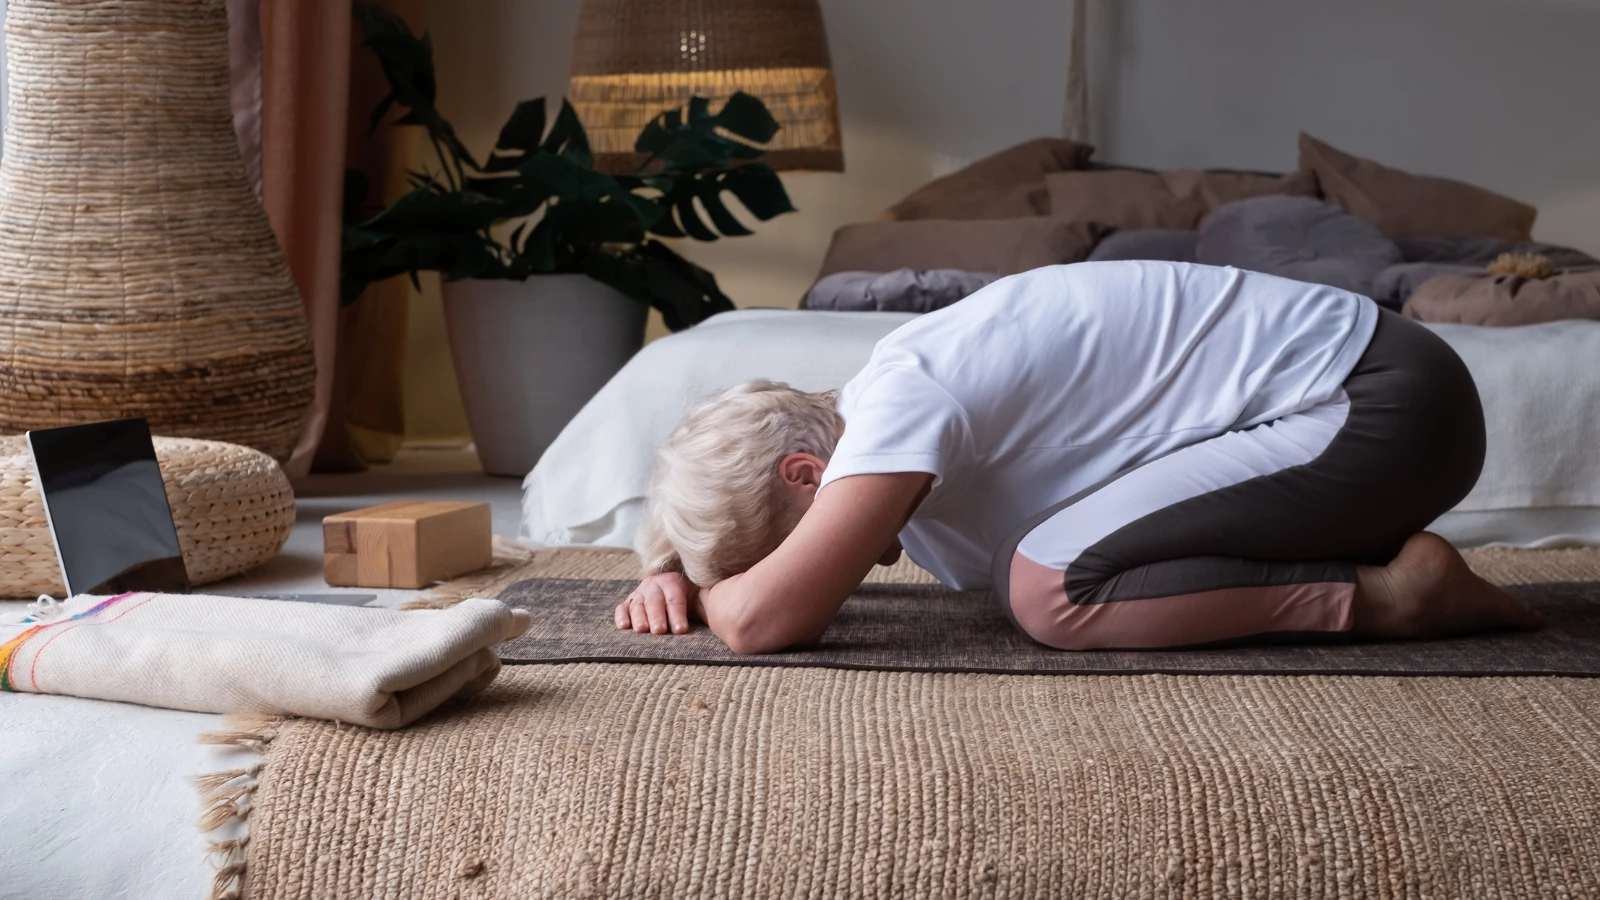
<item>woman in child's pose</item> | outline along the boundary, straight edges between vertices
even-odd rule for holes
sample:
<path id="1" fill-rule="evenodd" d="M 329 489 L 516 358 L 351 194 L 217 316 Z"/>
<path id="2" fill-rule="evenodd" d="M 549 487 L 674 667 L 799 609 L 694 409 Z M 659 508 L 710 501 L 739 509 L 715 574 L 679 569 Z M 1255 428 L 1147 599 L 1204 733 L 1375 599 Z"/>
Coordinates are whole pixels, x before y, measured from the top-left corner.
<path id="1" fill-rule="evenodd" d="M 917 318 L 880 341 L 866 367 L 839 393 L 812 394 L 761 381 L 736 388 L 687 415 L 661 451 L 639 544 L 650 575 L 615 611 L 616 627 L 660 634 L 685 632 L 698 617 L 736 652 L 769 652 L 816 639 L 873 566 L 906 553 L 950 588 L 994 590 L 1010 618 L 1036 641 L 1061 649 L 1166 647 L 1298 635 L 1410 638 L 1537 626 L 1538 615 L 1472 573 L 1452 546 L 1422 529 L 1470 491 L 1482 466 L 1485 437 L 1481 405 L 1468 370 L 1440 338 L 1350 292 L 1226 268 L 1147 262 L 1106 262 L 1044 268 L 1002 280 L 944 310 Z"/>

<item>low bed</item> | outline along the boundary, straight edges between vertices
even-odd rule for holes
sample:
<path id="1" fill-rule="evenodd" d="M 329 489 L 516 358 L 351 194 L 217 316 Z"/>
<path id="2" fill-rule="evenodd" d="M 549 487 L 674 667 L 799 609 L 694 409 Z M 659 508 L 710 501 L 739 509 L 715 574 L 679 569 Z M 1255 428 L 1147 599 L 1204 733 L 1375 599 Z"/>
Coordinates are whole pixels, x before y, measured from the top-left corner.
<path id="1" fill-rule="evenodd" d="M 553 444 L 526 479 L 521 539 L 537 546 L 631 547 L 643 507 L 654 450 L 689 406 L 726 388 L 756 377 L 785 381 L 808 391 L 840 387 L 864 365 L 875 342 L 914 315 L 905 313 L 768 310 L 744 310 L 717 316 L 698 327 L 652 342 L 597 394 Z M 1600 374 L 1588 361 L 1600 358 L 1600 321 L 1575 320 L 1509 328 L 1428 324 L 1464 358 L 1483 398 L 1488 430 L 1487 459 L 1478 485 L 1457 507 L 1439 519 L 1432 528 L 1463 547 L 1494 545 L 1541 548 L 1600 544 Z"/>

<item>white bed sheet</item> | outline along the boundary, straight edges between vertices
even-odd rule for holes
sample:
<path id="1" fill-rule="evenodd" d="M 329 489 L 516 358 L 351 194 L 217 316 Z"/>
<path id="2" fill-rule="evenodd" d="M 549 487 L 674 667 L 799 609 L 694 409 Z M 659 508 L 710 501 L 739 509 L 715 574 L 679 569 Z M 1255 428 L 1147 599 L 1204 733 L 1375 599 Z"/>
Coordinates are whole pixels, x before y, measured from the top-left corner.
<path id="1" fill-rule="evenodd" d="M 525 480 L 521 540 L 539 546 L 581 545 L 631 547 L 640 517 L 655 449 L 690 407 L 724 389 L 763 376 L 807 391 L 841 387 L 863 367 L 875 343 L 914 314 L 753 309 L 721 314 L 693 328 L 650 343 L 581 410 L 557 438 Z"/>
<path id="2" fill-rule="evenodd" d="M 250 765 L 256 754 L 198 744 L 198 735 L 218 728 L 220 716 L 58 696 L 0 693 L 0 896 L 9 900 L 201 900 L 209 895 L 214 870 L 207 859 L 207 843 L 195 826 L 201 806 L 190 776 Z"/>
<path id="3" fill-rule="evenodd" d="M 583 545 L 630 548 L 643 510 L 653 452 L 692 402 L 757 376 L 789 382 L 808 391 L 840 387 L 864 365 L 876 341 L 914 316 L 900 313 L 746 310 L 719 315 L 695 328 L 653 342 L 642 351 L 574 418 L 525 480 L 521 539 L 539 546 Z M 1458 507 L 1435 524 L 1444 535 L 1467 547 L 1498 542 L 1522 547 L 1600 543 L 1600 357 L 1600 322 L 1570 321 L 1515 328 L 1485 328 L 1461 325 L 1428 326 L 1453 346 L 1471 369 L 1485 404 L 1489 450 L 1480 482 Z"/>

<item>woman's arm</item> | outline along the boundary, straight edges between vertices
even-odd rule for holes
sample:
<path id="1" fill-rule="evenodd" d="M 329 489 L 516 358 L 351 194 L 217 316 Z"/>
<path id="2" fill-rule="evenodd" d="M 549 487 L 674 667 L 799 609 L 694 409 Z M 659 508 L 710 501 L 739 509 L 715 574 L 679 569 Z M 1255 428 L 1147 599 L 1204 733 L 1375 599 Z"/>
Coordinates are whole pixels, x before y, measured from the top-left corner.
<path id="1" fill-rule="evenodd" d="M 841 478 L 819 493 L 792 533 L 767 557 L 745 573 L 729 578 L 699 593 L 705 619 L 716 635 L 737 653 L 767 653 L 820 637 L 847 598 L 889 548 L 931 484 L 933 476 L 927 473 L 862 474 Z"/>

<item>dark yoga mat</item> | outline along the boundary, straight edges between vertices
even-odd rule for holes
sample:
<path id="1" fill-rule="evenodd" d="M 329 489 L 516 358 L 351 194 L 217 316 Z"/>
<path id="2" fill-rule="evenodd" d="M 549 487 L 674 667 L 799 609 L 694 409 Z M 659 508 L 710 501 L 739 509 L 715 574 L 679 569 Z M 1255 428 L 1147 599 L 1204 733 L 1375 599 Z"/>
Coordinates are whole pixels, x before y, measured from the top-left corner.
<path id="1" fill-rule="evenodd" d="M 1038 674 L 1167 674 L 1600 675 L 1600 582 L 1533 584 L 1505 587 L 1545 615 L 1546 625 L 1540 631 L 1416 642 L 1287 644 L 1171 650 L 1062 652 L 1032 642 L 1009 622 L 989 593 L 957 592 L 929 585 L 869 584 L 859 588 L 819 643 L 803 649 L 761 656 L 734 655 L 701 624 L 687 635 L 653 636 L 621 631 L 612 625 L 613 608 L 638 582 L 543 578 L 520 581 L 500 594 L 501 601 L 533 612 L 533 626 L 526 635 L 500 645 L 499 652 L 507 663 L 622 662 L 796 666 L 915 671 Z"/>

